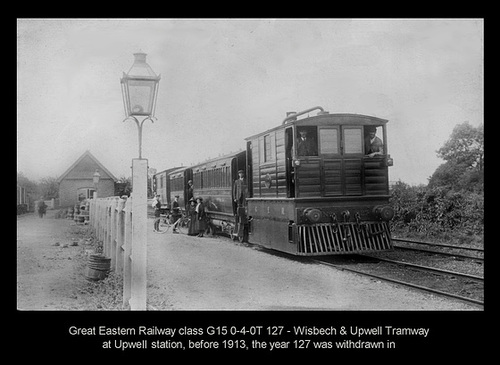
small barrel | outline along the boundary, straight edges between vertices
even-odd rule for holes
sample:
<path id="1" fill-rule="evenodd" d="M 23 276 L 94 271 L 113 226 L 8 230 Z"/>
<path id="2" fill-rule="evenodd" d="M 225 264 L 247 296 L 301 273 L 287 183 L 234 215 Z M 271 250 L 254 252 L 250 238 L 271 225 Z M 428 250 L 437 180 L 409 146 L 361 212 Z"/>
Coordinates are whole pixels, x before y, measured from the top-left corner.
<path id="1" fill-rule="evenodd" d="M 86 278 L 91 281 L 96 281 L 104 279 L 108 276 L 110 269 L 110 263 L 111 259 L 101 255 L 94 254 L 89 256 L 87 266 Z"/>

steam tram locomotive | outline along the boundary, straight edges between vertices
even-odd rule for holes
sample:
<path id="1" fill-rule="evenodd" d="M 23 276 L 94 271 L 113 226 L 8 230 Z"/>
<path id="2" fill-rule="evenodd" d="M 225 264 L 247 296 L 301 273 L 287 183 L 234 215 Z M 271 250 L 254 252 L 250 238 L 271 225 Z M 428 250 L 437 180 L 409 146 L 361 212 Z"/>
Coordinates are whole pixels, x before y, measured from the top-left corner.
<path id="1" fill-rule="evenodd" d="M 236 239 L 297 255 L 330 255 L 392 250 L 392 242 L 388 223 L 395 213 L 389 203 L 388 167 L 392 165 L 392 160 L 387 153 L 387 120 L 359 114 L 330 114 L 319 106 L 296 113 L 291 113 L 276 127 L 250 137 L 246 138 L 246 150 L 228 155 L 177 171 L 169 172 L 171 187 L 173 179 L 182 178 L 185 187 L 188 179 L 192 178 L 194 185 L 194 197 L 201 196 L 204 201 L 210 225 L 213 230 L 224 232 Z M 247 183 L 247 198 L 243 207 L 238 207 L 234 202 L 232 185 L 237 176 L 237 170 L 244 170 Z M 370 155 L 365 141 L 370 138 L 369 131 L 378 128 L 382 131 L 382 146 L 380 152 Z M 309 148 L 304 151 L 300 146 L 299 137 L 305 134 L 309 140 Z M 315 116 L 298 117 L 315 110 L 320 110 Z"/>

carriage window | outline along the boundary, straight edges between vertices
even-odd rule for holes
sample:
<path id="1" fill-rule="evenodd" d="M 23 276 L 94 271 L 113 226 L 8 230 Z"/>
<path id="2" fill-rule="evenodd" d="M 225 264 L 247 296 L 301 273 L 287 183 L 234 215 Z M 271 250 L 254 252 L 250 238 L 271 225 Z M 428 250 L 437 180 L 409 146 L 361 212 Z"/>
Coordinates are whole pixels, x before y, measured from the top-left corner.
<path id="1" fill-rule="evenodd" d="M 323 128 L 319 130 L 319 138 L 320 154 L 339 154 L 338 143 L 338 129 Z"/>
<path id="2" fill-rule="evenodd" d="M 271 162 L 275 161 L 276 157 L 276 146 L 274 138 L 275 138 L 274 134 L 269 134 L 259 138 L 259 146 L 260 164 L 264 163 Z"/>
<path id="3" fill-rule="evenodd" d="M 363 151 L 363 144 L 362 133 L 361 128 L 347 128 L 343 130 L 344 142 L 344 154 L 361 154 Z"/>

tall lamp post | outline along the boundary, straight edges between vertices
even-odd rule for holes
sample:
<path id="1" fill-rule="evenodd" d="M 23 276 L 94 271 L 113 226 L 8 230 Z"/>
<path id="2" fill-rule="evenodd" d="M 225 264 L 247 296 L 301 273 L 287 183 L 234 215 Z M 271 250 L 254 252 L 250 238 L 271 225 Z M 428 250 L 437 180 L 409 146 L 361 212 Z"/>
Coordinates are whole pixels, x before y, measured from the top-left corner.
<path id="1" fill-rule="evenodd" d="M 91 204 L 91 205 L 95 208 L 90 210 L 90 218 L 89 216 L 92 225 L 94 226 L 97 215 L 97 204 L 98 188 L 100 179 L 100 175 L 98 169 L 96 169 L 93 175 L 93 183 L 94 187 L 93 198 Z"/>
<path id="2" fill-rule="evenodd" d="M 95 189 L 93 195 L 93 199 L 96 199 L 97 197 L 98 188 L 100 179 L 100 175 L 98 169 L 96 169 L 93 175 L 93 184 Z"/>
<path id="3" fill-rule="evenodd" d="M 132 183 L 133 187 L 132 198 L 132 229 L 131 272 L 130 298 L 124 298 L 124 302 L 128 302 L 131 310 L 146 310 L 146 289 L 147 283 L 146 278 L 147 272 L 146 268 L 147 260 L 147 180 L 148 160 L 142 158 L 142 126 L 147 119 L 153 122 L 160 77 L 151 68 L 146 62 L 146 53 L 139 52 L 134 54 L 135 60 L 128 73 L 123 73 L 121 80 L 122 93 L 126 117 L 123 121 L 130 120 L 135 122 L 138 129 L 139 157 L 132 160 Z"/>

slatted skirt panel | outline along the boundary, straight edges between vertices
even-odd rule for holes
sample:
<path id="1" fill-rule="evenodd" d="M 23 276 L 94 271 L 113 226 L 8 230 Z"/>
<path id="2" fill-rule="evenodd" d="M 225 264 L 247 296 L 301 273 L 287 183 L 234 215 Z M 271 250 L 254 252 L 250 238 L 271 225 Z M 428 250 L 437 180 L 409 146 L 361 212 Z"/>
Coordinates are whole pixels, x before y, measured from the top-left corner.
<path id="1" fill-rule="evenodd" d="M 353 223 L 340 223 L 336 224 L 328 223 L 322 224 L 300 225 L 296 225 L 297 249 L 297 253 L 305 255 L 344 254 L 373 252 L 390 250 L 393 248 L 388 222 L 366 222 L 361 224 Z"/>

